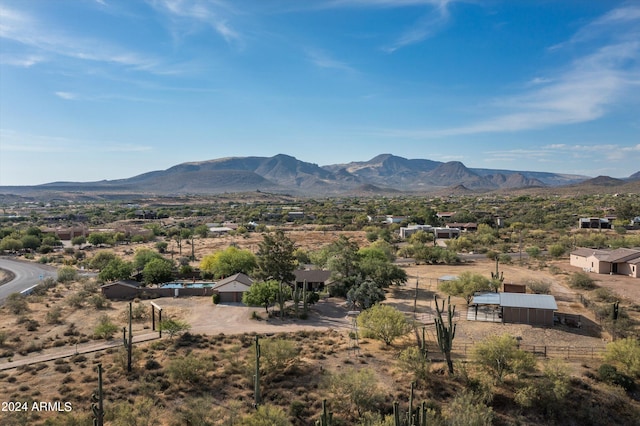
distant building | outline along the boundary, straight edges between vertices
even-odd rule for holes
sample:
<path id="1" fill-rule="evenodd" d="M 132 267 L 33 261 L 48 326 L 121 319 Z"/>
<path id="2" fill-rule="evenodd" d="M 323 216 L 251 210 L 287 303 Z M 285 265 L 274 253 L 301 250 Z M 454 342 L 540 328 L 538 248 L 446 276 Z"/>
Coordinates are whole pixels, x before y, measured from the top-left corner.
<path id="1" fill-rule="evenodd" d="M 385 221 L 385 222 L 389 224 L 400 223 L 407 220 L 408 218 L 405 216 L 401 216 L 387 215 Z"/>
<path id="2" fill-rule="evenodd" d="M 611 229 L 612 225 L 610 220 L 606 218 L 579 218 L 579 229 Z"/>
<path id="3" fill-rule="evenodd" d="M 434 234 L 435 238 L 444 239 L 450 239 L 459 237 L 461 233 L 461 228 L 439 227 L 435 227 L 428 225 L 412 225 L 407 227 L 401 227 L 399 231 L 401 238 L 405 239 L 409 237 L 416 232 L 421 231 L 428 233 Z"/>

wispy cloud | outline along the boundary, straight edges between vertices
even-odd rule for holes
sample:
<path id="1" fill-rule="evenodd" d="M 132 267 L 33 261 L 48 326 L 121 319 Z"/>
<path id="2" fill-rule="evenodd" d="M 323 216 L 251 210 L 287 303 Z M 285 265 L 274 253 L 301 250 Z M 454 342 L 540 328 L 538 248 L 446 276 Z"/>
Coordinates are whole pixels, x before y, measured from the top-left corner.
<path id="1" fill-rule="evenodd" d="M 315 65 L 321 68 L 333 69 L 350 73 L 357 73 L 356 69 L 352 67 L 346 63 L 335 59 L 329 55 L 326 51 L 315 49 L 306 49 L 306 54 L 309 60 Z"/>
<path id="2" fill-rule="evenodd" d="M 228 4 L 220 0 L 205 2 L 197 0 L 151 0 L 150 4 L 158 10 L 166 14 L 175 20 L 186 21 L 188 27 L 187 31 L 192 31 L 189 21 L 206 25 L 212 28 L 229 44 L 236 43 L 241 43 L 242 38 L 239 32 L 229 23 L 230 17 L 233 13 L 233 8 Z"/>
<path id="3" fill-rule="evenodd" d="M 630 9 L 625 7 L 629 17 L 634 15 L 634 19 L 625 19 L 626 27 L 620 27 L 621 21 L 611 18 L 598 20 L 598 31 L 605 31 L 605 23 L 609 24 L 608 30 L 611 34 L 606 43 L 598 46 L 591 46 L 589 51 L 569 64 L 552 79 L 535 79 L 524 85 L 527 89 L 522 93 L 509 97 L 497 99 L 483 107 L 487 111 L 494 111 L 494 115 L 471 124 L 448 128 L 413 130 L 405 131 L 396 129 L 383 131 L 392 135 L 419 138 L 428 138 L 500 132 L 513 132 L 586 122 L 601 118 L 614 106 L 624 101 L 637 102 L 640 86 L 640 5 Z M 619 16 L 620 12 L 612 11 L 608 15 L 615 17 Z M 586 26 L 593 28 L 593 23 Z"/>
<path id="4" fill-rule="evenodd" d="M 66 100 L 73 100 L 77 99 L 77 95 L 73 93 L 69 92 L 58 91 L 54 93 L 54 94 L 60 98 Z"/>
<path id="5" fill-rule="evenodd" d="M 461 0 L 334 0 L 322 4 L 321 8 L 389 8 L 412 7 L 425 7 L 429 10 L 419 19 L 392 42 L 382 47 L 382 50 L 388 53 L 392 53 L 401 48 L 414 44 L 419 43 L 433 36 L 443 29 L 450 20 L 450 4 Z"/>
<path id="6" fill-rule="evenodd" d="M 37 50 L 61 57 L 65 57 L 89 61 L 111 63 L 142 70 L 149 70 L 158 66 L 158 61 L 145 55 L 116 46 L 107 41 L 94 39 L 66 34 L 62 31 L 52 27 L 24 13 L 0 6 L 0 14 L 2 18 L 0 22 L 0 38 L 13 41 Z M 42 56 L 34 56 L 31 58 L 38 58 Z"/>
<path id="7" fill-rule="evenodd" d="M 618 161 L 624 159 L 632 161 L 636 159 L 640 162 L 640 145 L 600 144 L 589 145 L 583 144 L 550 144 L 552 145 L 541 146 L 537 148 L 521 149 L 510 149 L 486 151 L 483 154 L 486 160 L 504 162 L 525 160 L 537 162 L 558 163 L 566 162 L 570 160 L 575 160 L 591 158 L 595 156 L 608 161 Z"/>
<path id="8" fill-rule="evenodd" d="M 44 56 L 38 55 L 11 55 L 5 54 L 0 59 L 1 63 L 17 67 L 25 68 L 29 68 L 40 63 L 45 62 Z"/>
<path id="9" fill-rule="evenodd" d="M 5 129 L 0 129 L 0 139 L 2 139 L 2 150 L 8 152 L 47 153 L 76 153 L 90 151 L 95 152 L 144 152 L 153 150 L 152 146 L 123 143 L 116 141 L 94 140 L 81 140 L 72 138 L 48 135 L 44 135 L 32 134 Z"/>
<path id="10" fill-rule="evenodd" d="M 414 44 L 419 43 L 433 36 L 444 28 L 450 19 L 449 4 L 452 0 L 441 0 L 439 1 L 429 2 L 432 7 L 432 10 L 415 23 L 412 27 L 407 30 L 390 45 L 383 47 L 384 52 L 392 53 L 401 48 Z"/>

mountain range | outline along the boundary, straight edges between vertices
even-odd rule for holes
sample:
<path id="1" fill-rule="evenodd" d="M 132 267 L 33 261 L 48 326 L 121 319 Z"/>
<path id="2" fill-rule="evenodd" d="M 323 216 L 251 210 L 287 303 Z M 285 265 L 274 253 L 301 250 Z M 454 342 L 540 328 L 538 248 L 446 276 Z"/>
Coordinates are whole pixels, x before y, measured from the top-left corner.
<path id="1" fill-rule="evenodd" d="M 379 155 L 368 161 L 321 166 L 299 160 L 291 156 L 279 154 L 272 157 L 230 157 L 198 162 L 183 163 L 164 170 L 153 171 L 125 179 L 90 182 L 56 182 L 33 186 L 0 187 L 1 194 L 30 195 L 52 192 L 64 193 L 121 194 L 175 195 L 188 194 L 200 195 L 254 191 L 271 192 L 313 196 L 392 194 L 397 193 L 418 194 L 439 192 L 448 189 L 472 193 L 527 188 L 550 188 L 579 184 L 593 178 L 587 176 L 540 172 L 468 168 L 461 161 L 443 162 L 421 159 L 408 159 L 390 154 Z M 596 178 L 594 184 L 607 186 L 640 180 L 640 171 L 625 180 L 602 177 Z"/>

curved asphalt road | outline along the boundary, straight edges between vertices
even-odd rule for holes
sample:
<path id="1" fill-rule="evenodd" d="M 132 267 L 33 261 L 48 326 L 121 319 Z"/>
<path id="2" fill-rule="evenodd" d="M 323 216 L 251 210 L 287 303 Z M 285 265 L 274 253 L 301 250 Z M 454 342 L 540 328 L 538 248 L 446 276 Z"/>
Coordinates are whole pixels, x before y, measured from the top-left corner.
<path id="1" fill-rule="evenodd" d="M 57 270 L 55 267 L 29 262 L 0 258 L 0 269 L 4 269 L 10 271 L 15 275 L 14 279 L 0 286 L 0 305 L 2 305 L 7 297 L 12 293 L 20 292 L 38 284 L 43 279 L 49 277 L 57 278 Z"/>

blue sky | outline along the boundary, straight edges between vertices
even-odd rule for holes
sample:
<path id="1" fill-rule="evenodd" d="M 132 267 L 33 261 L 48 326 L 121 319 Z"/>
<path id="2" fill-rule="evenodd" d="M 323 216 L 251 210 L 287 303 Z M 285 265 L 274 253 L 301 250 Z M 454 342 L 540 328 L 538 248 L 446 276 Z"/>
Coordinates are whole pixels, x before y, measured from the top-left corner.
<path id="1" fill-rule="evenodd" d="M 0 185 L 27 185 L 58 181 L 87 181 L 124 178 L 186 162 L 233 156 L 270 156 L 281 153 L 321 165 L 367 160 L 381 153 L 443 161 L 457 160 L 474 167 L 625 177 L 640 170 L 640 3 L 632 1 L 563 0 L 250 0 L 0 0 Z"/>

